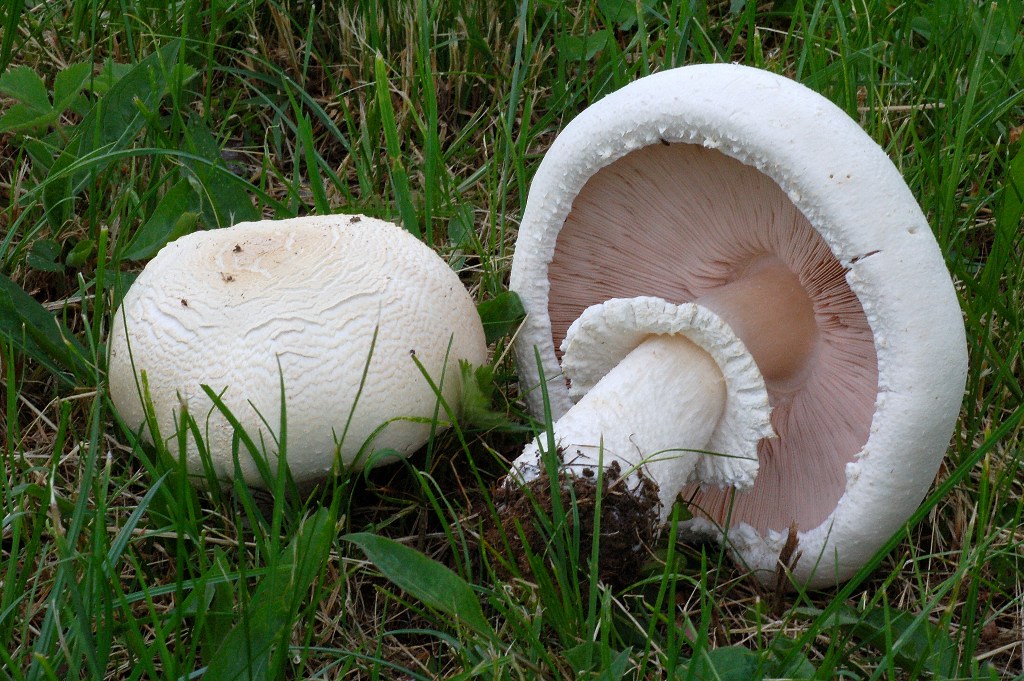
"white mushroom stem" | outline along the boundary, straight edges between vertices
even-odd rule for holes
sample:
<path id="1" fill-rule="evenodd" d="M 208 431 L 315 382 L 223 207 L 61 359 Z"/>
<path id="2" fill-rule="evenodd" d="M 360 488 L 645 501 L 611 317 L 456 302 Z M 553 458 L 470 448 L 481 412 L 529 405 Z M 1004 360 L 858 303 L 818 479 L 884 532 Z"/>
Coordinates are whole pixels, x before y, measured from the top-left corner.
<path id="1" fill-rule="evenodd" d="M 756 446 L 760 439 L 771 434 L 767 390 L 751 354 L 722 319 L 706 308 L 694 304 L 674 305 L 657 298 L 616 299 L 587 309 L 570 329 L 566 339 L 563 369 L 579 399 L 552 427 L 561 472 L 589 478 L 597 466 L 605 469 L 617 463 L 631 491 L 641 484 L 640 472 L 657 486 L 663 519 L 684 486 L 696 480 L 745 487 L 751 485 L 757 468 Z M 549 439 L 545 434 L 527 446 L 513 466 L 513 477 L 522 483 L 538 477 L 545 468 L 541 453 Z"/>
<path id="2" fill-rule="evenodd" d="M 617 461 L 624 475 L 642 469 L 656 481 L 667 497 L 673 498 L 692 476 L 699 454 L 706 448 L 724 409 L 726 393 L 722 372 L 709 354 L 684 336 L 658 335 L 645 340 L 614 367 L 571 409 L 554 424 L 553 430 L 563 463 L 562 469 L 578 474 L 585 468 L 606 467 Z M 535 477 L 541 468 L 539 447 L 547 438 L 542 436 L 526 447 L 518 463 L 525 479 Z"/>

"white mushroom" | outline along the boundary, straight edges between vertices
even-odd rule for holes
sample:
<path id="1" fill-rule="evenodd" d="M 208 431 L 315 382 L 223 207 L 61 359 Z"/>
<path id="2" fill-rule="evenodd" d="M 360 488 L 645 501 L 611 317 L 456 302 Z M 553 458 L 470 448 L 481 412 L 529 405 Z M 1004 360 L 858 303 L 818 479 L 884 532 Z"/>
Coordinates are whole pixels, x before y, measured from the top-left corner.
<path id="1" fill-rule="evenodd" d="M 814 587 L 833 584 L 852 575 L 911 515 L 932 482 L 958 414 L 966 373 L 966 346 L 960 309 L 940 251 L 915 200 L 888 157 L 846 114 L 816 93 L 784 77 L 737 65 L 701 65 L 672 70 L 639 80 L 586 109 L 560 135 L 536 172 L 518 238 L 511 278 L 528 314 L 515 346 L 522 384 L 533 412 L 542 414 L 541 367 L 554 418 L 562 418 L 582 392 L 566 384 L 569 359 L 557 353 L 571 325 L 591 307 L 610 299 L 654 296 L 674 304 L 696 302 L 715 311 L 750 351 L 767 385 L 776 437 L 759 442 L 760 469 L 752 489 L 740 492 L 708 485 L 683 490 L 699 517 L 689 524 L 690 531 L 718 536 L 728 521 L 728 541 L 737 557 L 765 579 L 773 575 L 790 526 L 797 526 L 800 558 L 792 568 L 796 579 Z M 718 482 L 710 470 L 702 472 L 704 482 Z M 666 408 L 665 400 L 653 400 L 652 409 Z"/>
<path id="2" fill-rule="evenodd" d="M 394 455 L 372 458 L 374 451 L 407 456 L 427 441 L 437 412 L 443 427 L 446 416 L 427 374 L 453 409 L 460 395 L 459 360 L 481 365 L 487 359 L 483 330 L 472 300 L 456 275 L 430 248 L 396 225 L 361 216 L 334 215 L 239 224 L 227 229 L 193 233 L 165 246 L 138 277 L 115 316 L 110 343 L 109 376 L 111 396 L 125 422 L 134 429 L 145 423 L 140 380 L 144 374 L 162 438 L 173 439 L 182 406 L 200 424 L 218 478 L 233 478 L 232 427 L 200 387 L 210 386 L 255 441 L 264 443 L 274 472 L 278 448 L 274 432 L 280 422 L 282 381 L 287 412 L 287 465 L 298 484 L 319 480 L 347 466 L 394 461 Z M 265 484 L 244 446 L 239 463 L 246 484 L 259 487 Z M 188 440 L 188 469 L 197 476 L 204 473 L 196 444 Z"/>

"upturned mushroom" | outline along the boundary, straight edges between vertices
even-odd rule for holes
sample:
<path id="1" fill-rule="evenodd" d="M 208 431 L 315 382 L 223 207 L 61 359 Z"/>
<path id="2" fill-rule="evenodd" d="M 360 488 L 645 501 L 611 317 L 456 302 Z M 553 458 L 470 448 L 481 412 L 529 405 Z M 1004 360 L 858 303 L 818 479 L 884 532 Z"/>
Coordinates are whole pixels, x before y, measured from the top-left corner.
<path id="1" fill-rule="evenodd" d="M 784 77 L 738 65 L 701 65 L 675 69 L 641 79 L 591 106 L 565 128 L 544 158 L 534 178 L 516 245 L 510 287 L 520 295 L 528 315 L 515 346 L 522 387 L 533 413 L 540 415 L 547 395 L 559 454 L 570 463 L 580 445 L 602 444 L 604 458 L 627 457 L 658 486 L 663 516 L 677 495 L 687 500 L 696 517 L 685 526 L 690 534 L 726 538 L 736 558 L 764 580 L 772 577 L 792 527 L 799 545 L 788 566 L 796 582 L 823 587 L 850 578 L 908 518 L 924 496 L 944 455 L 959 409 L 966 376 L 966 343 L 959 305 L 940 250 L 916 201 L 886 154 L 845 113 L 823 97 Z M 751 486 L 753 466 L 739 467 L 747 451 L 736 443 L 699 445 L 718 411 L 679 406 L 679 395 L 693 395 L 694 364 L 633 358 L 634 351 L 676 333 L 629 322 L 633 311 L 619 314 L 618 329 L 587 349 L 609 370 L 606 379 L 580 378 L 575 342 L 582 329 L 606 306 L 673 309 L 690 303 L 705 309 L 747 349 L 767 389 L 774 437 L 758 422 L 763 412 L 751 409 L 746 432 L 757 431 L 759 468 Z M 634 422 L 602 413 L 607 378 L 616 402 L 641 394 L 643 418 Z M 685 449 L 708 449 L 666 477 L 650 461 L 685 457 Z M 539 457 L 534 443 L 513 466 L 513 479 L 528 478 Z M 650 429 L 683 419 L 686 432 L 647 442 Z M 660 381 L 653 393 L 630 365 Z M 711 405 L 719 399 L 712 390 L 700 399 Z M 723 476 L 717 467 L 724 464 L 736 474 Z"/>
<path id="2" fill-rule="evenodd" d="M 227 481 L 236 475 L 232 449 L 234 428 L 201 388 L 206 385 L 217 394 L 251 437 L 266 448 L 271 471 L 276 470 L 282 387 L 287 411 L 287 466 L 298 485 L 319 481 L 347 466 L 390 462 L 423 446 L 433 427 L 444 427 L 446 418 L 431 379 L 451 409 L 457 408 L 460 393 L 459 360 L 481 365 L 487 359 L 483 328 L 473 302 L 456 274 L 430 248 L 396 225 L 363 216 L 334 215 L 238 224 L 230 228 L 189 234 L 164 247 L 133 283 L 114 319 L 109 346 L 110 396 L 126 424 L 139 429 L 146 422 L 142 388 L 147 390 L 162 438 L 171 439 L 178 430 L 183 407 L 200 424 L 216 477 Z M 242 447 L 238 463 L 244 482 L 255 487 L 265 486 L 257 464 Z M 196 442 L 188 439 L 187 469 L 199 478 L 205 473 Z"/>

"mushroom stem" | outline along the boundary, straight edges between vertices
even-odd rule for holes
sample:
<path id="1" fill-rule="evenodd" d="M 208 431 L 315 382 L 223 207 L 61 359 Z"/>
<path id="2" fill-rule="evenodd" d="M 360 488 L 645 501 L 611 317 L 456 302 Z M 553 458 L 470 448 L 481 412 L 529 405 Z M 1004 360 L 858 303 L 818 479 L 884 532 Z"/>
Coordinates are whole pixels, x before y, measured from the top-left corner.
<path id="1" fill-rule="evenodd" d="M 578 475 L 585 470 L 599 466 L 607 468 L 617 461 L 624 475 L 634 474 L 641 469 L 658 485 L 663 515 L 668 512 L 677 494 L 692 478 L 694 469 L 722 415 L 726 398 L 725 380 L 717 364 L 707 352 L 684 336 L 654 335 L 647 338 L 614 367 L 571 409 L 553 425 L 554 439 L 559 448 L 562 470 Z M 547 437 L 541 436 L 526 447 L 512 469 L 522 483 L 537 477 L 543 469 L 539 453 Z"/>

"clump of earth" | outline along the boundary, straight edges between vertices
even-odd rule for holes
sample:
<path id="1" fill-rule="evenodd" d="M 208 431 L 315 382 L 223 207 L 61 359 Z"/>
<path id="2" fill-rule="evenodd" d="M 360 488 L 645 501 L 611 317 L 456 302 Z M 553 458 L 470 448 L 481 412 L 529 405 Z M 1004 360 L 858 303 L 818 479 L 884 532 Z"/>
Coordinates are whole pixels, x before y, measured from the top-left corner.
<path id="1" fill-rule="evenodd" d="M 593 549 L 596 510 L 600 499 L 599 542 L 597 576 L 600 581 L 616 588 L 624 587 L 635 580 L 639 570 L 650 556 L 650 548 L 658 537 L 660 526 L 660 504 L 657 485 L 645 475 L 639 475 L 639 485 L 630 478 L 628 487 L 618 462 L 613 462 L 599 478 L 592 468 L 584 468 L 580 475 L 560 475 L 555 486 L 546 472 L 522 486 L 502 486 L 495 492 L 494 501 L 501 525 L 492 525 L 485 530 L 485 539 L 493 546 L 510 548 L 510 555 L 522 575 L 528 577 L 534 574 L 528 555 L 543 556 L 550 541 L 548 530 L 538 522 L 538 512 L 550 514 L 554 507 L 552 495 L 557 492 L 568 523 L 567 536 L 573 536 L 577 522 L 580 536 L 579 565 L 583 578 L 591 574 L 589 562 Z"/>

